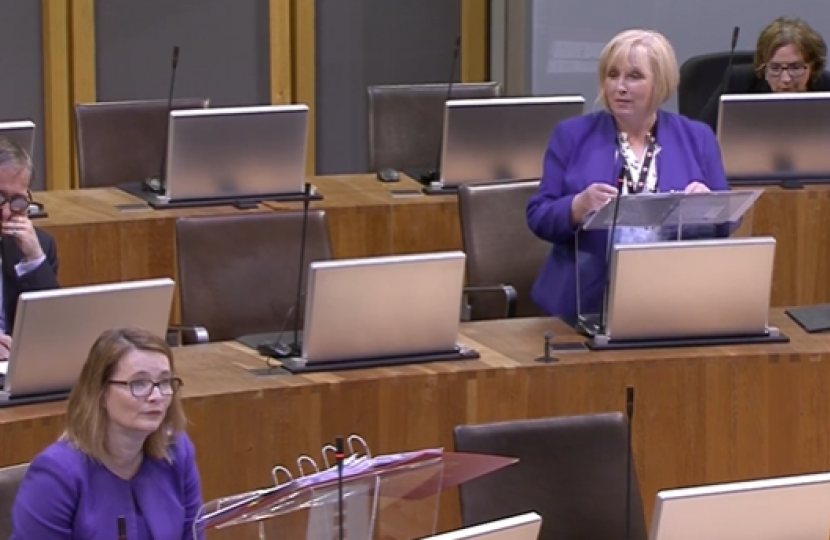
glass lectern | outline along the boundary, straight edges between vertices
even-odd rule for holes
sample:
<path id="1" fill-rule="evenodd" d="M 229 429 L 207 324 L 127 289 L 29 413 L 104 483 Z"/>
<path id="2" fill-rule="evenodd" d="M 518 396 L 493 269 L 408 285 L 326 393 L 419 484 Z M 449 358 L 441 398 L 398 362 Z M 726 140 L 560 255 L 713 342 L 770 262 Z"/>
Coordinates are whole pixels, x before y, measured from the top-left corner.
<path id="1" fill-rule="evenodd" d="M 577 329 L 590 337 L 588 347 L 599 349 L 598 342 L 607 344 L 609 336 L 606 326 L 609 306 L 609 291 L 616 282 L 614 256 L 624 244 L 648 245 L 658 249 L 670 243 L 716 239 L 726 250 L 742 241 L 728 238 L 761 194 L 763 190 L 743 190 L 702 193 L 669 193 L 626 195 L 612 199 L 596 212 L 588 217 L 577 233 L 575 242 Z M 596 236 L 591 239 L 586 235 L 593 231 L 608 231 L 607 243 L 598 249 Z M 585 300 L 583 285 L 595 287 L 590 300 Z M 647 270 L 659 274 L 661 268 L 649 268 Z M 599 288 L 602 294 L 598 305 L 596 292 Z M 597 268 L 609 269 L 598 273 Z M 702 259 L 698 264 L 707 264 Z"/>
<path id="2" fill-rule="evenodd" d="M 353 538 L 401 540 L 435 535 L 441 491 L 515 462 L 516 458 L 447 452 L 440 449 L 431 449 L 374 457 L 355 453 L 350 446 L 350 455 L 343 460 L 342 465 L 328 466 L 327 452 L 332 446 L 323 448 L 324 469 L 295 478 L 281 465 L 272 470 L 275 486 L 218 499 L 205 504 L 197 516 L 193 533 L 194 540 L 203 537 L 205 531 L 230 529 L 228 538 L 333 540 Z M 297 462 L 300 469 L 310 462 L 316 468 L 313 459 L 302 455 Z M 288 479 L 282 483 L 278 482 L 281 475 Z M 363 440 L 353 435 L 350 440 Z"/>

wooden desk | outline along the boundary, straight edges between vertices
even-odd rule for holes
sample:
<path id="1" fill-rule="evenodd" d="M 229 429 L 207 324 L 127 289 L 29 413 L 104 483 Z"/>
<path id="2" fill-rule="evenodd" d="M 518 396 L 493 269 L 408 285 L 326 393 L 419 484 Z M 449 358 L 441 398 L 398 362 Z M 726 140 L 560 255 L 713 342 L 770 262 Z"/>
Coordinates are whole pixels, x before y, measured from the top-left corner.
<path id="1" fill-rule="evenodd" d="M 534 362 L 542 349 L 544 331 L 553 328 L 561 339 L 575 338 L 551 319 L 522 319 L 463 324 L 462 340 L 480 350 L 481 360 L 299 376 L 283 375 L 256 377 L 246 370 L 262 367 L 262 360 L 240 345 L 225 343 L 175 350 L 179 370 L 185 381 L 184 394 L 207 499 L 268 484 L 270 467 L 280 462 L 293 468 L 297 454 L 319 455 L 320 446 L 340 435 L 360 433 L 377 453 L 437 446 L 452 448 L 452 428 L 458 424 L 624 410 L 626 385 L 636 388 L 633 446 L 645 508 L 649 521 L 656 491 L 672 487 L 821 471 L 830 468 L 830 401 L 825 397 L 830 383 L 830 336 L 805 334 L 778 310 L 771 320 L 793 338 L 790 344 L 598 353 L 561 353 L 556 364 Z M 55 403 L 0 410 L 0 466 L 29 460 L 60 433 L 64 403 Z M 459 525 L 457 501 L 450 492 L 443 499 L 441 528 Z"/>
<path id="2" fill-rule="evenodd" d="M 175 220 L 183 216 L 233 214 L 303 208 L 300 203 L 260 205 L 257 209 L 242 211 L 230 206 L 161 210 L 127 208 L 142 201 L 116 188 L 37 192 L 34 199 L 45 204 L 49 216 L 35 222 L 56 237 L 61 261 L 60 280 L 63 285 L 70 286 L 159 277 L 176 277 Z M 312 182 L 324 197 L 323 201 L 312 203 L 312 208 L 324 209 L 328 216 L 335 257 L 340 258 L 459 249 L 461 244 L 455 197 L 397 197 L 390 194 L 394 190 L 419 188 L 415 181 L 405 178 L 399 183 L 385 184 L 368 175 L 314 178 Z"/>
<path id="3" fill-rule="evenodd" d="M 830 302 L 830 185 L 811 185 L 803 189 L 791 190 L 774 187 L 763 188 L 764 192 L 749 213 L 746 220 L 751 226 L 751 234 L 757 236 L 773 236 L 777 241 L 772 296 L 772 306 L 788 306 Z M 738 189 L 757 189 L 752 187 Z"/>
<path id="4" fill-rule="evenodd" d="M 40 192 L 34 196 L 45 205 L 50 216 L 37 222 L 57 238 L 61 260 L 60 280 L 67 286 L 176 275 L 175 221 L 178 217 L 243 212 L 230 206 L 173 210 L 125 210 L 121 205 L 136 204 L 139 200 L 115 188 Z M 313 208 L 321 208 L 327 212 L 335 257 L 342 258 L 462 249 L 456 197 L 452 195 L 396 197 L 391 192 L 398 190 L 419 190 L 419 184 L 404 176 L 399 183 L 381 183 L 372 175 L 316 177 L 311 181 L 324 196 L 324 201 L 311 203 Z M 746 219 L 739 234 L 770 235 L 778 240 L 772 296 L 772 306 L 783 306 L 830 302 L 830 186 L 809 186 L 801 191 L 768 187 Z M 301 209 L 301 203 L 269 203 L 249 212 Z"/>
<path id="5" fill-rule="evenodd" d="M 319 177 L 311 181 L 325 197 L 323 201 L 312 203 L 311 208 L 318 208 L 326 211 L 335 258 L 345 258 L 430 252 L 461 249 L 461 235 L 456 196 L 425 196 L 421 192 L 422 185 L 404 175 L 398 183 L 384 183 L 377 181 L 374 175 L 363 176 Z M 265 203 L 274 210 L 302 210 L 302 203 Z M 414 191 L 417 195 L 397 196 L 395 191 Z"/>

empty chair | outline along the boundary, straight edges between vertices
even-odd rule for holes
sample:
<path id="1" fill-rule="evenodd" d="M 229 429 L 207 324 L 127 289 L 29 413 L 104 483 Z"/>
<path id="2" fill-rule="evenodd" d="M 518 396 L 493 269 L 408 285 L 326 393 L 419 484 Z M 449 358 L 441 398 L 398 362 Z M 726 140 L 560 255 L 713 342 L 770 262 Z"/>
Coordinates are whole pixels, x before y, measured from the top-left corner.
<path id="1" fill-rule="evenodd" d="M 373 171 L 389 168 L 398 170 L 435 168 L 441 141 L 445 102 L 447 98 L 448 84 L 423 84 L 415 85 L 368 86 L 368 133 L 369 167 Z M 452 86 L 451 99 L 495 98 L 501 96 L 501 86 L 495 82 L 478 83 L 459 83 Z"/>
<path id="2" fill-rule="evenodd" d="M 683 63 L 680 69 L 680 79 L 678 89 L 678 109 L 679 113 L 690 118 L 697 119 L 708 101 L 715 91 L 722 83 L 730 54 L 725 52 L 695 56 L 690 58 Z M 753 63 L 754 51 L 734 51 L 732 66 L 736 66 Z"/>
<path id="3" fill-rule="evenodd" d="M 459 426 L 455 429 L 455 451 L 517 457 L 517 463 L 461 485 L 460 490 L 463 526 L 469 526 L 533 511 L 541 515 L 543 522 L 539 540 L 646 540 L 644 517 L 635 468 L 631 470 L 630 513 L 630 536 L 626 534 L 628 523 L 626 517 L 626 476 L 628 457 L 627 419 L 620 413 L 597 414 L 477 425 Z"/>
<path id="4" fill-rule="evenodd" d="M 498 183 L 482 185 L 463 184 L 459 187 L 458 198 L 463 247 L 467 257 L 467 283 L 471 286 L 509 285 L 516 291 L 515 315 L 521 317 L 544 316 L 544 312 L 533 302 L 530 292 L 537 275 L 551 248 L 550 244 L 540 239 L 531 232 L 527 225 L 525 216 L 528 199 L 536 192 L 539 181 Z M 504 298 L 496 294 L 468 294 L 471 320 L 502 318 L 504 311 Z"/>
<path id="5" fill-rule="evenodd" d="M 168 100 L 148 100 L 144 101 L 128 101 L 79 104 L 75 105 L 75 129 L 80 178 L 79 183 L 81 188 L 105 187 L 134 182 L 141 182 L 150 177 L 157 177 L 160 173 L 165 150 L 165 136 L 168 120 Z M 206 108 L 210 99 L 202 98 L 173 99 L 172 109 Z"/>
<path id="6" fill-rule="evenodd" d="M 177 255 L 182 327 L 200 326 L 206 328 L 210 341 L 230 340 L 244 335 L 278 331 L 284 327 L 293 330 L 294 315 L 288 316 L 289 308 L 294 304 L 297 291 L 303 212 L 270 212 L 233 215 L 181 218 L 176 223 Z M 310 262 L 331 259 L 332 255 L 326 219 L 324 211 L 310 211 L 308 217 L 308 224 L 305 254 L 305 273 Z M 298 309 L 303 310 L 303 301 Z"/>
<path id="7" fill-rule="evenodd" d="M 22 480 L 30 464 L 26 463 L 7 467 L 0 469 L 0 538 L 6 539 L 10 537 L 12 533 L 12 510 L 17 493 Z"/>

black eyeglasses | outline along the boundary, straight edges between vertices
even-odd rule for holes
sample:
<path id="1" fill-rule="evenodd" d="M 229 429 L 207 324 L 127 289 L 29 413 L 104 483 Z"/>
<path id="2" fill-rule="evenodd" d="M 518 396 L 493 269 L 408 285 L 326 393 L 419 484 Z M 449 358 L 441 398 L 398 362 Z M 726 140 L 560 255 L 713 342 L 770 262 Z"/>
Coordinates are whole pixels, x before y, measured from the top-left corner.
<path id="1" fill-rule="evenodd" d="M 149 379 L 138 379 L 129 381 L 111 380 L 108 383 L 127 386 L 134 397 L 146 397 L 150 396 L 155 388 L 159 389 L 161 395 L 166 396 L 174 395 L 183 385 L 183 381 L 177 377 L 163 379 L 159 381 L 153 381 Z"/>
<path id="2" fill-rule="evenodd" d="M 766 70 L 769 75 L 776 77 L 780 77 L 784 71 L 788 72 L 791 78 L 799 78 L 807 71 L 807 65 L 799 63 L 787 64 L 782 64 L 772 63 L 766 65 Z"/>
<path id="3" fill-rule="evenodd" d="M 10 211 L 16 214 L 23 214 L 27 212 L 31 201 L 31 193 L 27 191 L 27 195 L 15 195 L 8 197 L 4 194 L 0 193 L 0 207 L 1 207 L 8 202 Z"/>

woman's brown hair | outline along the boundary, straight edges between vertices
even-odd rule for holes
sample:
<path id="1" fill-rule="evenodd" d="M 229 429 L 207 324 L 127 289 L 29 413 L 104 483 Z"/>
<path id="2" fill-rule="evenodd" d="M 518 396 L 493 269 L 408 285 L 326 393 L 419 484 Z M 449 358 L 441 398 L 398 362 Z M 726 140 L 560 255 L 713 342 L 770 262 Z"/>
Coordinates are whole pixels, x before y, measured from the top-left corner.
<path id="1" fill-rule="evenodd" d="M 811 79 L 815 81 L 820 77 L 826 67 L 826 44 L 822 36 L 818 33 L 808 24 L 799 18 L 779 17 L 767 26 L 760 34 L 757 43 L 754 58 L 754 68 L 758 77 L 763 79 L 763 73 L 769 61 L 781 47 L 788 45 L 794 45 L 802 55 L 806 64 L 811 67 Z"/>
<path id="2" fill-rule="evenodd" d="M 107 442 L 108 415 L 103 405 L 104 395 L 119 361 L 128 353 L 135 350 L 159 353 L 167 357 L 171 373 L 175 374 L 174 360 L 171 349 L 163 339 L 147 331 L 131 328 L 106 330 L 93 345 L 76 384 L 72 390 L 67 404 L 66 429 L 62 437 L 84 453 L 99 461 L 109 454 Z M 184 429 L 186 421 L 179 393 L 173 395 L 164 419 L 158 429 L 147 437 L 143 448 L 145 455 L 158 459 L 169 459 L 169 446 L 174 435 Z"/>

